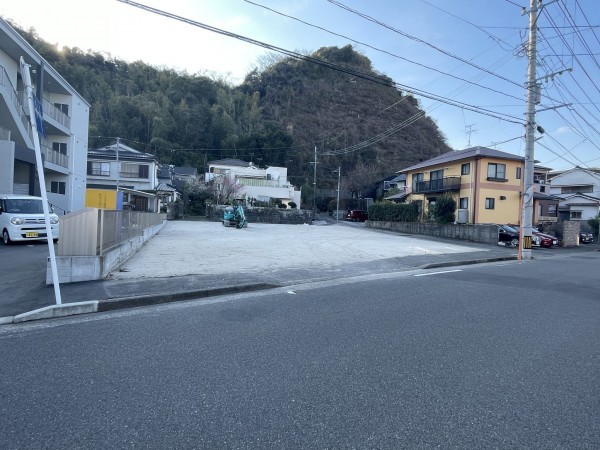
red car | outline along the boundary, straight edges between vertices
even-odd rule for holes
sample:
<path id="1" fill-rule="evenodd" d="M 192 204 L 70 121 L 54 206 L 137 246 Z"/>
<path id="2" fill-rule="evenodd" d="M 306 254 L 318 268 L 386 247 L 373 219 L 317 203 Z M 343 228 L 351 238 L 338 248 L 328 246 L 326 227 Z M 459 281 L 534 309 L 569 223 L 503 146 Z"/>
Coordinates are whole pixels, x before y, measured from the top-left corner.
<path id="1" fill-rule="evenodd" d="M 349 221 L 362 222 L 368 220 L 368 216 L 365 210 L 352 210 L 346 215 L 345 220 Z"/>
<path id="2" fill-rule="evenodd" d="M 542 232 L 538 229 L 534 227 L 532 230 L 532 245 L 537 247 L 541 247 L 550 248 L 558 245 L 558 238 L 552 235 Z M 520 226 L 516 225 L 510 225 L 518 230 Z"/>
<path id="3" fill-rule="evenodd" d="M 533 241 L 535 246 L 536 239 L 538 241 L 537 244 L 542 247 L 550 248 L 558 245 L 558 238 L 552 235 L 545 233 L 541 232 L 536 228 L 532 228 L 532 234 L 534 238 Z"/>

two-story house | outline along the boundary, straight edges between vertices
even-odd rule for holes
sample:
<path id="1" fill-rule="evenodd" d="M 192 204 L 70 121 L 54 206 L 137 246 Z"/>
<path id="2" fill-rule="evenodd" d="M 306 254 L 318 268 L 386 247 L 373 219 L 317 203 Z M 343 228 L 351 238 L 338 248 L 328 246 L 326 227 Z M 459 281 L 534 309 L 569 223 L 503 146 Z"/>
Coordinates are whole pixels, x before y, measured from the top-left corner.
<path id="1" fill-rule="evenodd" d="M 553 174 L 550 180 L 550 193 L 555 196 L 560 198 L 559 211 L 560 218 L 564 220 L 585 220 L 596 217 L 600 212 L 600 169 L 594 168 L 584 168 L 576 167 L 568 170 Z"/>
<path id="2" fill-rule="evenodd" d="M 114 209 L 128 208 L 133 210 L 155 212 L 160 211 L 159 198 L 157 194 L 159 163 L 154 155 L 138 151 L 125 145 L 121 141 L 109 146 L 93 149 L 88 152 L 87 173 L 88 206 L 97 206 L 97 202 L 91 203 L 90 199 L 104 198 L 101 191 L 113 191 L 111 198 L 116 199 L 116 204 L 108 204 L 107 207 Z"/>
<path id="3" fill-rule="evenodd" d="M 62 214 L 81 209 L 85 206 L 86 167 L 89 115 L 90 104 L 13 28 L 5 21 L 0 19 L 0 192 L 17 194 L 40 195 L 40 188 L 36 171 L 35 143 L 29 116 L 30 112 L 20 67 L 21 57 L 30 67 L 30 74 L 35 94 L 42 106 L 43 126 L 45 137 L 40 136 L 40 141 L 47 195 L 49 202 L 53 204 L 55 212 Z"/>
<path id="4" fill-rule="evenodd" d="M 264 169 L 260 168 L 252 163 L 243 161 L 236 159 L 225 159 L 216 161 L 210 162 L 208 166 L 208 171 L 205 175 L 205 180 L 207 183 L 225 176 L 238 183 L 243 187 L 242 191 L 238 195 L 239 199 L 249 199 L 253 198 L 257 200 L 266 202 L 275 201 L 280 201 L 286 205 L 293 201 L 299 208 L 301 200 L 301 190 L 296 190 L 293 185 L 289 183 L 287 176 L 287 168 L 271 166 Z"/>
<path id="5" fill-rule="evenodd" d="M 419 202 L 422 220 L 426 218 L 430 207 L 440 195 L 449 194 L 456 200 L 457 206 L 456 216 L 459 223 L 519 223 L 521 215 L 521 195 L 523 187 L 524 158 L 510 153 L 483 147 L 474 147 L 468 149 L 446 153 L 397 172 L 406 175 L 407 186 L 410 192 L 406 201 Z M 545 196 L 538 196 L 534 200 L 534 223 L 537 223 L 538 216 L 544 213 L 538 204 L 540 200 L 551 201 Z"/>

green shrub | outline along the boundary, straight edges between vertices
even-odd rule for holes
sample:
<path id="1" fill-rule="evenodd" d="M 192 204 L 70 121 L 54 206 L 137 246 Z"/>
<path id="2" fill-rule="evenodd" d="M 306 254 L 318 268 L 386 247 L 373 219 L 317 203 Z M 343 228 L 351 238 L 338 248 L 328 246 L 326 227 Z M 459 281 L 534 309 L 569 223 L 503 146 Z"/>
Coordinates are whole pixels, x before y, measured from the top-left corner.
<path id="1" fill-rule="evenodd" d="M 407 222 L 418 222 L 418 205 L 415 203 L 396 203 L 385 201 L 372 204 L 368 211 L 369 221 L 376 221 Z"/>
<path id="2" fill-rule="evenodd" d="M 441 224 L 453 223 L 456 219 L 455 213 L 457 204 L 453 197 L 448 194 L 444 194 L 436 199 L 435 204 L 430 207 L 429 211 L 430 215 L 435 222 Z"/>
<path id="3" fill-rule="evenodd" d="M 288 203 L 288 206 L 292 209 L 293 209 L 297 208 L 297 204 L 294 202 L 292 201 Z"/>

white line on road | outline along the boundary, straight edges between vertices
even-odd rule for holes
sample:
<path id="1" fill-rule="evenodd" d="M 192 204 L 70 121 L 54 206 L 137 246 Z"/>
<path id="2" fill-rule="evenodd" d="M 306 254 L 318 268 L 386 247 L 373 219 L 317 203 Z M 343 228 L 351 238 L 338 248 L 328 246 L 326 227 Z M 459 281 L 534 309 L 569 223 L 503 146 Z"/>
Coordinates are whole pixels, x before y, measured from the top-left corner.
<path id="1" fill-rule="evenodd" d="M 463 270 L 459 269 L 454 269 L 456 270 L 441 271 L 429 273 L 421 274 L 417 274 L 413 276 L 415 277 L 419 277 L 433 275 L 448 273 L 456 272 L 460 272 Z"/>

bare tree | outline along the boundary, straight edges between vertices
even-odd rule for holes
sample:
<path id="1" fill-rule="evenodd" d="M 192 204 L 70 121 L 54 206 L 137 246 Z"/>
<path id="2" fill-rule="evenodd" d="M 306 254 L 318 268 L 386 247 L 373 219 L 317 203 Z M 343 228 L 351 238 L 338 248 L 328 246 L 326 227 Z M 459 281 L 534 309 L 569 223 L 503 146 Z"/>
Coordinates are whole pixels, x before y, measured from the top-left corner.
<path id="1" fill-rule="evenodd" d="M 219 201 L 233 200 L 237 198 L 244 190 L 244 186 L 238 182 L 235 178 L 227 175 L 226 175 L 213 179 L 213 184 L 216 189 L 217 197 Z"/>
<path id="2" fill-rule="evenodd" d="M 361 191 L 373 183 L 378 179 L 380 174 L 378 169 L 372 164 L 368 164 L 361 161 L 355 165 L 355 167 L 345 174 L 341 182 L 342 189 L 351 192 L 352 194 L 360 197 Z"/>

